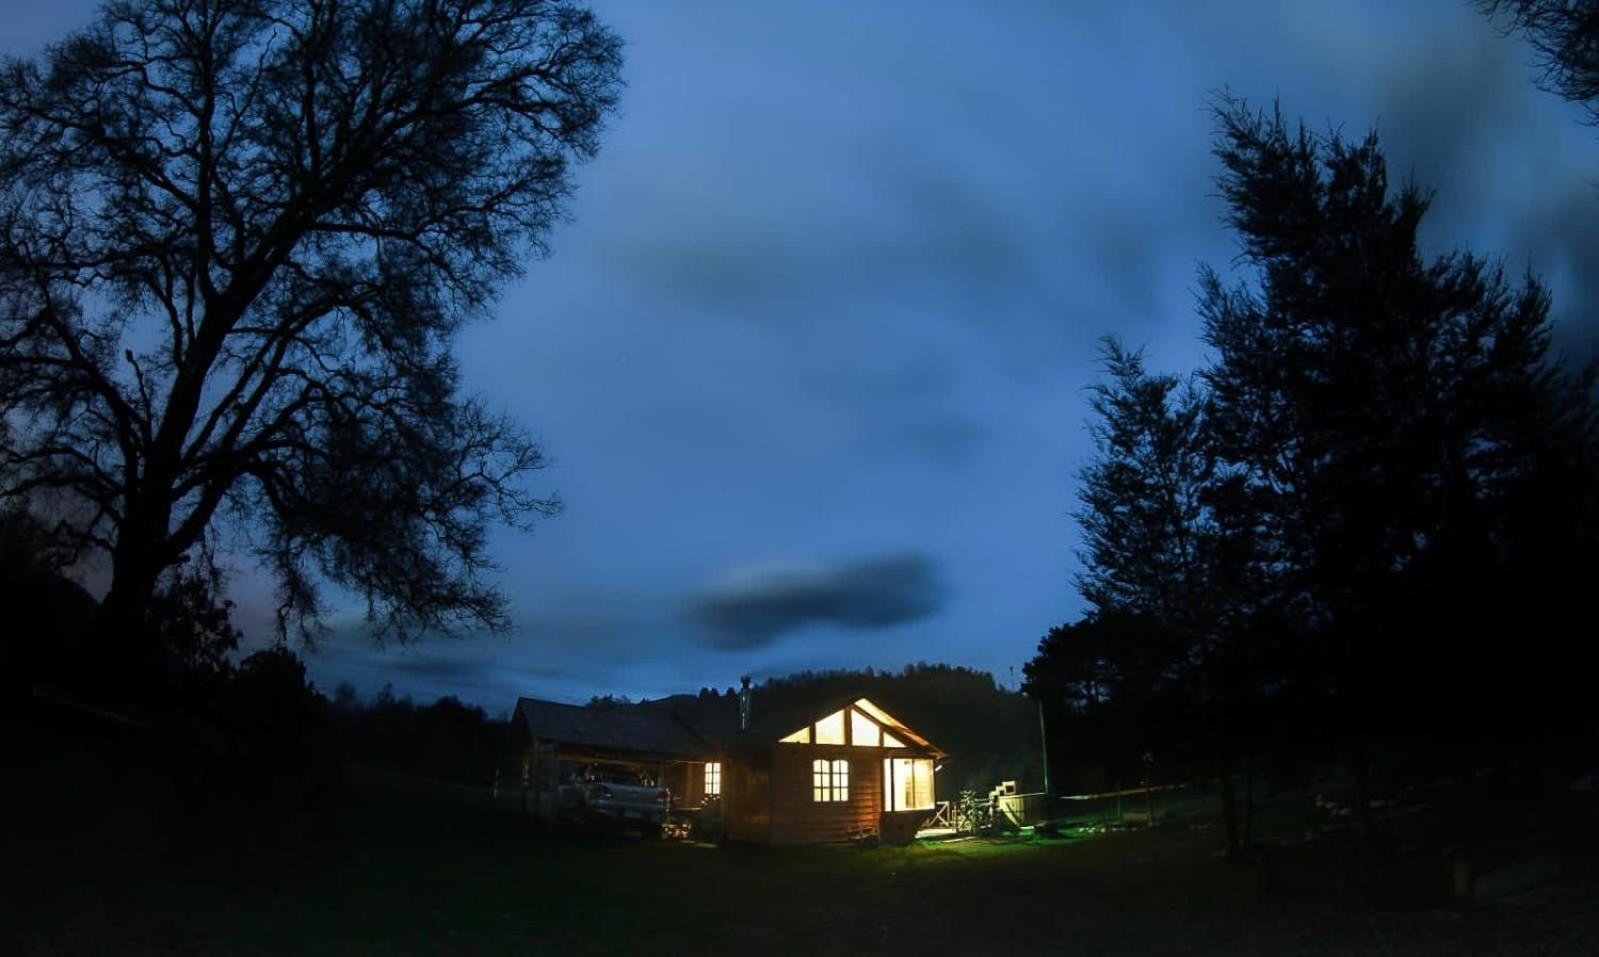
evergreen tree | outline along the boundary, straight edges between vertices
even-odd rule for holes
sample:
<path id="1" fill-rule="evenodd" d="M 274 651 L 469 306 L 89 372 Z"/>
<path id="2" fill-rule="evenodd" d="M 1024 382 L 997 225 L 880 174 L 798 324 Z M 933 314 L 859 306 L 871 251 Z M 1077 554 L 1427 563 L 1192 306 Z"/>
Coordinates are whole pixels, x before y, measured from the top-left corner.
<path id="1" fill-rule="evenodd" d="M 1097 457 L 1083 472 L 1078 518 L 1085 540 L 1078 586 L 1096 621 L 1083 622 L 1074 640 L 1090 635 L 1131 643 L 1132 647 L 1101 649 L 1101 660 L 1115 663 L 1140 681 L 1121 680 L 1111 693 L 1123 718 L 1149 721 L 1172 708 L 1153 709 L 1154 698 L 1170 701 L 1181 687 L 1195 712 L 1204 731 L 1189 741 L 1188 750 L 1206 755 L 1221 791 L 1229 849 L 1245 841 L 1236 815 L 1232 779 L 1238 758 L 1249 750 L 1245 705 L 1259 676 L 1250 667 L 1243 626 L 1248 592 L 1244 585 L 1252 530 L 1236 503 L 1238 482 L 1218 463 L 1210 444 L 1208 398 L 1195 383 L 1146 372 L 1141 354 L 1107 338 L 1102 352 L 1106 379 L 1095 387 L 1092 403 Z M 1162 672 L 1176 683 L 1157 694 L 1152 682 Z M 1141 627 L 1106 627 L 1108 622 L 1141 621 Z M 1040 660 L 1048 658 L 1048 638 Z"/>
<path id="2" fill-rule="evenodd" d="M 1502 697 L 1482 712 L 1502 721 L 1533 689 L 1562 681 L 1542 654 L 1555 634 L 1517 636 L 1516 658 L 1540 664 L 1511 670 L 1519 687 L 1503 688 L 1505 645 L 1532 594 L 1518 585 L 1550 559 L 1525 543 L 1554 535 L 1549 510 L 1570 520 L 1560 558 L 1591 562 L 1592 487 L 1577 477 L 1591 474 L 1594 413 L 1584 382 L 1565 374 L 1549 354 L 1548 294 L 1534 278 L 1511 284 L 1500 268 L 1466 252 L 1423 260 L 1416 236 L 1431 197 L 1412 183 L 1393 191 L 1375 133 L 1356 143 L 1288 126 L 1279 111 L 1259 113 L 1227 100 L 1217 108 L 1221 190 L 1241 243 L 1246 279 L 1230 287 L 1212 270 L 1203 271 L 1201 312 L 1216 361 L 1203 374 L 1211 394 L 1209 428 L 1220 463 L 1240 480 L 1237 494 L 1258 531 L 1255 570 L 1275 614 L 1305 640 L 1293 649 L 1293 673 L 1319 683 L 1336 708 L 1338 730 L 1363 784 L 1373 742 L 1402 736 L 1460 743 L 1483 731 L 1462 724 L 1484 695 Z"/>

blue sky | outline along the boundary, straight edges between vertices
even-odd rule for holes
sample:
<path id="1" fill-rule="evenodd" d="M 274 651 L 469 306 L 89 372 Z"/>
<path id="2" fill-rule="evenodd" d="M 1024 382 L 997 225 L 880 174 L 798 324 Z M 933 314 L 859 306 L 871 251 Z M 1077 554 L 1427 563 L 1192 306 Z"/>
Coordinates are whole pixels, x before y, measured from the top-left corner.
<path id="1" fill-rule="evenodd" d="M 421 699 L 452 692 L 500 711 L 519 693 L 574 701 L 602 691 L 652 696 L 800 669 L 945 661 L 991 671 L 1009 684 L 1046 629 L 1075 615 L 1075 474 L 1091 452 L 1084 423 L 1098 337 L 1111 332 L 1148 349 L 1155 366 L 1186 371 L 1202 360 L 1193 305 L 1197 265 L 1229 266 L 1235 251 L 1214 192 L 1207 96 L 1223 88 L 1265 105 L 1274 98 L 1315 128 L 1382 132 L 1395 181 L 1408 175 L 1439 190 L 1424 236 L 1432 252 L 1467 247 L 1539 273 L 1552 285 L 1562 344 L 1589 351 L 1599 306 L 1599 135 L 1575 108 L 1535 89 L 1531 51 L 1484 21 L 1467 1 L 1262 3 L 670 3 L 597 0 L 593 7 L 628 43 L 624 102 L 543 260 L 502 297 L 495 320 L 470 327 L 459 347 L 467 384 L 532 427 L 555 462 L 536 482 L 567 507 L 530 537 L 499 535 L 494 546 L 517 624 L 509 634 L 380 650 L 361 634 L 358 612 L 334 614 L 331 634 L 307 660 L 320 687 L 348 679 L 368 693 L 386 682 Z M 22 55 L 93 17 L 90 0 L 3 1 L 0 49 Z M 265 641 L 267 589 L 240 558 L 234 586 L 243 626 Z"/>

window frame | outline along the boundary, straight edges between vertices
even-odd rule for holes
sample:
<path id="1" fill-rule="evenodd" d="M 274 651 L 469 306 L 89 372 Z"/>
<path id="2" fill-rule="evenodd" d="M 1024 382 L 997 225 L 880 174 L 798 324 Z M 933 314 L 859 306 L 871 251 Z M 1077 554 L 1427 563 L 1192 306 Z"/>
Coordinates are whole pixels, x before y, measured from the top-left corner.
<path id="1" fill-rule="evenodd" d="M 934 759 L 917 757 L 884 757 L 883 762 L 884 784 L 884 810 L 892 812 L 903 811 L 924 811 L 936 807 L 936 794 L 935 783 L 936 763 Z"/>
<path id="2" fill-rule="evenodd" d="M 705 762 L 702 783 L 704 798 L 720 797 L 722 793 L 722 762 Z"/>
<path id="3" fill-rule="evenodd" d="M 812 782 L 811 786 L 813 803 L 849 803 L 850 763 L 847 758 L 815 758 L 811 763 Z"/>
<path id="4" fill-rule="evenodd" d="M 812 725 L 811 743 L 828 746 L 845 746 L 848 742 L 849 709 L 846 707 L 816 720 Z"/>

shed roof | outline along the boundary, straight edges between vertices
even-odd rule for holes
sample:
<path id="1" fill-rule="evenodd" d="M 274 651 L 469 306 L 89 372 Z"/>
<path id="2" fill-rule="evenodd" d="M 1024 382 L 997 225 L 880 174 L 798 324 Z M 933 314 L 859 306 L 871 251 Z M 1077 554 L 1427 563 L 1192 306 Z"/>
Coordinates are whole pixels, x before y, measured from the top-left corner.
<path id="1" fill-rule="evenodd" d="M 611 708 L 582 707 L 523 697 L 518 699 L 516 713 L 531 735 L 540 740 L 643 755 L 688 758 L 704 758 L 713 750 L 709 744 L 674 714 L 627 707 Z"/>

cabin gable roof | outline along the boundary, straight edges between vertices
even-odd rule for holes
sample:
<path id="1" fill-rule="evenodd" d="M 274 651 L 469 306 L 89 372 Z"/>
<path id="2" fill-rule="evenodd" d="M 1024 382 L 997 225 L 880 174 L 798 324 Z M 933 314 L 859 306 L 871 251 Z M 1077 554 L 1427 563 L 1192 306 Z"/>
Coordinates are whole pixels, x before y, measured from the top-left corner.
<path id="1" fill-rule="evenodd" d="M 927 752 L 942 757 L 945 753 L 926 738 L 864 696 L 853 695 L 808 707 L 794 714 L 803 716 L 797 721 L 790 720 L 792 726 L 779 733 L 778 741 L 803 728 L 810 728 L 822 720 L 851 707 L 858 710 L 886 732 L 892 734 L 911 750 Z"/>
<path id="2" fill-rule="evenodd" d="M 728 751 L 746 751 L 778 744 L 784 737 L 846 708 L 855 707 L 905 744 L 909 751 L 942 757 L 947 753 L 874 702 L 858 693 L 794 704 L 783 708 L 767 707 L 759 690 L 753 694 L 751 723 L 747 731 L 740 731 L 736 701 L 723 697 L 704 702 L 685 696 L 660 702 L 708 741 Z"/>

